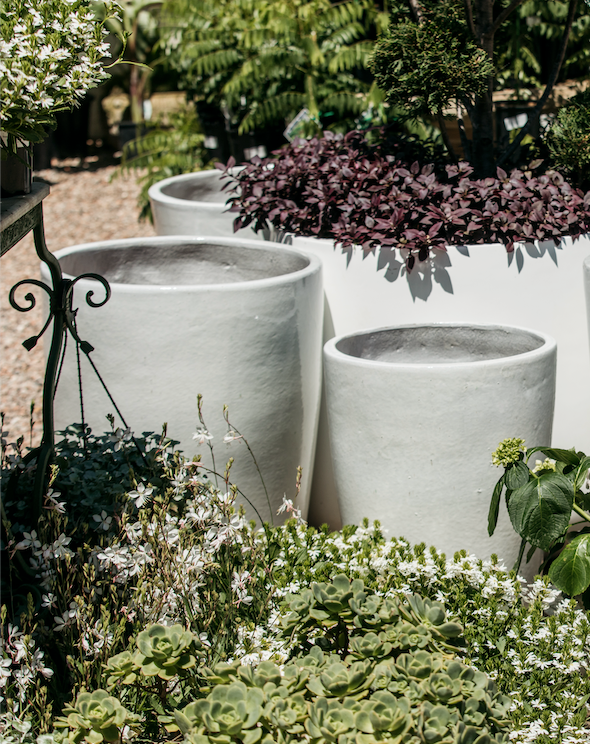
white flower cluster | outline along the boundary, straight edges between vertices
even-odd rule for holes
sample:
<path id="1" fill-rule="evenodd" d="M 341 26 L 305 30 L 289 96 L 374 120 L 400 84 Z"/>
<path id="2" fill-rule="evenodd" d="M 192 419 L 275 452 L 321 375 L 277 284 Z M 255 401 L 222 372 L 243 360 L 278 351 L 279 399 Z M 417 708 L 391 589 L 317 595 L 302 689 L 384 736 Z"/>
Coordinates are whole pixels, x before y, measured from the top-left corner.
<path id="1" fill-rule="evenodd" d="M 3 692 L 8 683 L 12 681 L 16 686 L 21 706 L 26 703 L 28 695 L 27 690 L 35 681 L 36 676 L 40 674 L 46 679 L 53 677 L 53 670 L 45 666 L 44 659 L 44 654 L 41 650 L 36 648 L 35 642 L 32 637 L 26 636 L 15 626 L 8 624 L 6 636 L 0 637 L 0 703 L 4 701 Z"/>
<path id="2" fill-rule="evenodd" d="M 1 97 L 0 113 L 3 130 L 29 140 L 36 126 L 52 123 L 52 113 L 70 108 L 80 100 L 86 91 L 109 77 L 103 66 L 103 59 L 111 56 L 103 19 L 97 18 L 89 0 L 5 0 L 0 18 L 0 75 Z M 104 6 L 104 17 L 112 17 L 116 6 L 108 1 Z"/>
<path id="3" fill-rule="evenodd" d="M 509 739 L 515 744 L 590 744 L 590 732 L 578 724 L 584 693 L 582 682 L 590 668 L 590 624 L 585 613 L 576 609 L 573 601 L 565 600 L 556 606 L 560 593 L 550 587 L 545 579 L 538 579 L 530 586 L 520 577 L 509 574 L 504 566 L 495 561 L 484 561 L 461 552 L 448 561 L 441 552 L 413 550 L 404 540 L 378 541 L 374 527 L 364 527 L 347 536 L 341 532 L 330 535 L 306 533 L 305 523 L 281 528 L 285 541 L 274 568 L 293 567 L 293 557 L 305 551 L 310 560 L 306 577 L 297 567 L 275 594 L 275 613 L 266 625 L 242 629 L 236 657 L 245 656 L 248 662 L 256 664 L 269 657 L 280 664 L 289 652 L 277 621 L 279 603 L 285 595 L 295 593 L 316 579 L 316 571 L 325 571 L 328 563 L 330 575 L 340 572 L 361 577 L 380 593 L 400 597 L 413 592 L 422 593 L 446 604 L 450 611 L 460 616 L 468 646 L 465 661 L 485 670 L 491 678 L 499 679 L 499 669 L 490 664 L 488 658 L 499 658 L 514 676 L 513 699 L 518 722 Z"/>
<path id="4" fill-rule="evenodd" d="M 29 562 L 32 568 L 37 572 L 36 577 L 41 579 L 41 586 L 45 589 L 51 589 L 55 570 L 52 564 L 56 561 L 64 560 L 73 557 L 74 553 L 68 546 L 71 541 L 71 537 L 67 537 L 65 533 L 61 533 L 56 540 L 49 544 L 42 544 L 37 535 L 37 531 L 33 530 L 29 533 L 24 531 L 23 535 L 24 539 L 15 545 L 15 550 L 24 550 L 31 549 L 34 556 L 29 558 Z"/>
<path id="5" fill-rule="evenodd" d="M 102 571 L 109 571 L 114 582 L 123 586 L 133 579 L 142 581 L 141 598 L 141 613 L 146 621 L 173 624 L 179 621 L 179 613 L 189 597 L 193 613 L 199 613 L 199 594 L 202 587 L 205 572 L 218 566 L 220 549 L 226 546 L 243 544 L 243 532 L 249 529 L 245 519 L 234 512 L 235 496 L 233 492 L 222 493 L 212 489 L 186 501 L 186 510 L 182 519 L 167 512 L 157 519 L 125 523 L 121 540 L 101 550 L 95 550 L 91 557 Z M 231 589 L 235 606 L 252 604 L 253 597 L 248 590 L 253 578 L 249 570 L 233 571 Z M 174 482 L 175 493 L 184 493 L 186 486 L 194 480 L 181 468 Z M 127 613 L 135 613 L 137 608 L 132 602 L 127 609 Z M 134 491 L 128 495 L 133 498 Z"/>

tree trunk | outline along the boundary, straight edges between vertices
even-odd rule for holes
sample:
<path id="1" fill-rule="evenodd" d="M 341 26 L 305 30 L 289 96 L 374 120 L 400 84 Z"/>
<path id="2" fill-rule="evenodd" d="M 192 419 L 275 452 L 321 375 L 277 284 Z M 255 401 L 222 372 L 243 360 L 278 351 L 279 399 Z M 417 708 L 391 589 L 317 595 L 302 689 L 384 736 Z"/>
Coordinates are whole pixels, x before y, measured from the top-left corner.
<path id="1" fill-rule="evenodd" d="M 476 177 L 481 178 L 495 175 L 496 168 L 494 146 L 493 95 L 494 78 L 490 75 L 485 95 L 476 98 L 474 107 L 470 115 L 473 131 L 472 150 L 472 163 Z M 493 0 L 476 0 L 474 24 L 477 36 L 476 40 L 478 44 L 485 52 L 493 63 L 494 38 Z"/>

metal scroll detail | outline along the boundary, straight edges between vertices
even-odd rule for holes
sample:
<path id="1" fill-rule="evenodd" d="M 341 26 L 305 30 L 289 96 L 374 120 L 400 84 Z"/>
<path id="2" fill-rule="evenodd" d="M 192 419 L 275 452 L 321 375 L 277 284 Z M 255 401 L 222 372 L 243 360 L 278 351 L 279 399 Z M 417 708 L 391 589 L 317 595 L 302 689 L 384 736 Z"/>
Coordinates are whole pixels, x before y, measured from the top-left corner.
<path id="1" fill-rule="evenodd" d="M 34 348 L 53 320 L 52 338 L 46 365 L 42 402 L 43 432 L 40 446 L 29 452 L 25 458 L 26 462 L 36 461 L 35 479 L 33 489 L 32 517 L 37 521 L 41 512 L 49 475 L 49 465 L 54 446 L 54 422 L 53 403 L 64 340 L 68 331 L 79 346 L 80 350 L 88 356 L 94 347 L 79 337 L 75 322 L 77 310 L 73 308 L 73 294 L 76 283 L 82 279 L 93 279 L 101 284 L 105 294 L 104 298 L 97 301 L 93 300 L 94 290 L 87 291 L 85 301 L 91 308 L 99 308 L 107 302 L 111 295 L 111 289 L 106 279 L 94 273 L 85 273 L 72 280 L 63 277 L 58 260 L 48 250 L 45 241 L 42 216 L 33 229 L 36 252 L 39 258 L 49 267 L 53 288 L 38 280 L 28 279 L 20 281 L 11 288 L 9 295 L 9 301 L 12 307 L 20 312 L 28 312 L 36 306 L 36 299 L 31 291 L 23 297 L 27 304 L 20 304 L 16 299 L 16 291 L 21 287 L 29 285 L 43 289 L 49 297 L 49 313 L 41 331 L 23 342 L 23 346 L 29 351 Z"/>
<path id="2" fill-rule="evenodd" d="M 49 298 L 49 313 L 46 321 L 40 332 L 22 342 L 23 346 L 29 351 L 34 348 L 49 326 L 56 313 L 56 307 L 63 309 L 65 326 L 76 341 L 80 346 L 82 351 L 87 354 L 94 350 L 93 346 L 79 337 L 74 321 L 77 310 L 72 310 L 73 298 L 73 290 L 76 283 L 82 279 L 92 279 L 98 281 L 102 286 L 105 292 L 105 298 L 98 302 L 91 300 L 94 294 L 93 290 L 88 291 L 85 298 L 88 305 L 93 308 L 100 308 L 110 299 L 111 293 L 110 287 L 106 279 L 97 274 L 91 273 L 85 273 L 72 280 L 62 279 L 63 296 L 58 296 L 58 292 L 41 281 L 33 279 L 22 280 L 13 286 L 9 294 L 10 305 L 19 312 L 28 312 L 36 306 L 36 299 L 30 291 L 24 296 L 24 300 L 28 302 L 28 306 L 21 306 L 16 299 L 16 292 L 21 286 L 30 285 L 42 288 L 47 294 Z"/>

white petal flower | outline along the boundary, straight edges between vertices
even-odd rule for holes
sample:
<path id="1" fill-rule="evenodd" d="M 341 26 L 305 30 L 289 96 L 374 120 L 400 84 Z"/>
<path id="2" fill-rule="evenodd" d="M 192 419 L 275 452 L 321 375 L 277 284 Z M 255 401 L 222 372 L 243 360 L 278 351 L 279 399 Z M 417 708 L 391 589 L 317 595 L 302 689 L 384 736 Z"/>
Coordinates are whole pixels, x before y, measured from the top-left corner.
<path id="1" fill-rule="evenodd" d="M 206 443 L 213 439 L 213 435 L 205 428 L 198 428 L 194 434 L 192 438 L 197 441 L 197 444 L 201 445 Z"/>
<path id="2" fill-rule="evenodd" d="M 137 508 L 140 508 L 145 505 L 148 501 L 153 492 L 153 487 L 146 487 L 143 483 L 139 483 L 136 488 L 136 489 L 129 492 L 128 495 L 134 502 Z"/>
<path id="3" fill-rule="evenodd" d="M 93 520 L 99 524 L 96 527 L 96 529 L 107 531 L 110 529 L 113 520 L 111 516 L 109 516 L 105 510 L 102 510 L 100 515 L 96 514 L 93 515 Z"/>

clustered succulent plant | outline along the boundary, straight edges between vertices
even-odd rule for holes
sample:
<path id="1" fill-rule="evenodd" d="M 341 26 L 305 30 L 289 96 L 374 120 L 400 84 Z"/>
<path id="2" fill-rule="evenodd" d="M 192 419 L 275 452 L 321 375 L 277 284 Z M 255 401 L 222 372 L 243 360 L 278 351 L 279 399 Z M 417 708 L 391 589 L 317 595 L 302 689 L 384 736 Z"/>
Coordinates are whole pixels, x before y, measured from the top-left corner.
<path id="1" fill-rule="evenodd" d="M 178 624 L 167 626 L 156 624 L 139 633 L 135 641 L 137 648 L 135 655 L 127 650 L 110 658 L 107 663 L 108 678 L 107 685 L 112 687 L 119 683 L 130 684 L 136 681 L 138 674 L 148 677 L 158 677 L 163 680 L 169 680 L 195 667 L 202 645 L 198 637 Z"/>
<path id="2" fill-rule="evenodd" d="M 109 695 L 106 691 L 99 689 L 91 693 L 87 692 L 80 693 L 73 705 L 66 706 L 63 716 L 57 719 L 55 723 L 56 728 L 64 729 L 64 741 L 70 744 L 79 744 L 83 742 L 90 744 L 99 744 L 103 742 L 120 742 L 120 731 L 123 727 L 132 725 L 138 721 L 140 716 L 132 713 L 122 706 L 118 699 Z"/>
<path id="3" fill-rule="evenodd" d="M 201 689 L 206 696 L 174 712 L 175 724 L 185 736 L 185 744 L 298 742 L 303 740 L 318 744 L 401 744 L 500 744 L 508 741 L 506 717 L 511 701 L 498 693 L 492 680 L 456 659 L 462 627 L 447 619 L 443 605 L 413 595 L 405 603 L 382 597 L 366 589 L 361 579 L 351 581 L 344 575 L 337 575 L 331 583 L 319 583 L 288 599 L 289 612 L 283 618 L 284 634 L 300 642 L 292 659 L 281 670 L 272 661 L 263 661 L 256 667 L 225 663 L 203 671 L 210 685 Z"/>
<path id="4" fill-rule="evenodd" d="M 400 249 L 408 269 L 412 269 L 416 260 L 426 261 L 432 249 L 445 250 L 448 245 L 502 243 L 512 252 L 515 243 L 552 239 L 557 245 L 566 234 L 576 238 L 590 231 L 590 194 L 574 188 L 555 170 L 534 176 L 542 161 L 534 161 L 526 171 L 514 170 L 509 174 L 498 167 L 496 178 L 471 180 L 472 168 L 467 162 L 446 166 L 446 174 L 437 175 L 433 165 L 408 164 L 385 152 L 379 145 L 371 146 L 365 133 L 354 131 L 343 136 L 325 132 L 323 138 L 295 141 L 269 158 L 255 158 L 235 176 L 229 200 L 231 211 L 239 214 L 233 225 L 236 230 L 251 224 L 256 231 L 271 226 L 292 233 L 333 239 L 345 249 L 358 244 L 367 253 L 381 246 Z"/>

